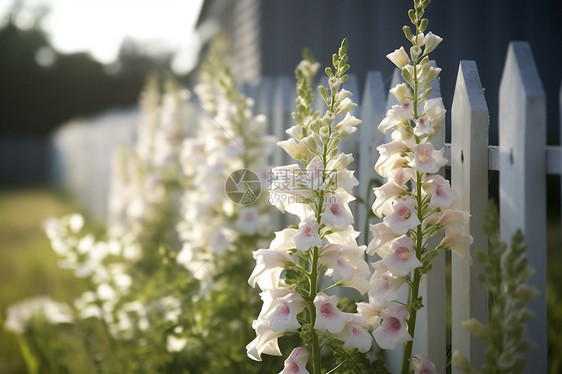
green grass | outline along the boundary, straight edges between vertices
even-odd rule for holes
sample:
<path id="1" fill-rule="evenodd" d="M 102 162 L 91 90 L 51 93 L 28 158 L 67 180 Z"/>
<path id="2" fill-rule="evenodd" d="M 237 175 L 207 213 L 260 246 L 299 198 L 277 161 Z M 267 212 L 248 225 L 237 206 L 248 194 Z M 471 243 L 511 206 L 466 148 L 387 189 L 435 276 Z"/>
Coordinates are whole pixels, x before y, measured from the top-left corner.
<path id="1" fill-rule="evenodd" d="M 57 265 L 57 259 L 42 229 L 42 224 L 49 216 L 59 216 L 77 210 L 66 198 L 52 190 L 45 188 L 20 190 L 0 190 L 0 322 L 2 326 L 6 316 L 6 308 L 11 304 L 28 297 L 47 295 L 58 301 L 70 302 L 84 290 L 84 284 L 76 279 L 71 272 L 59 269 Z M 17 341 L 11 333 L 0 328 L 0 373 L 25 373 L 25 367 L 17 346 Z"/>

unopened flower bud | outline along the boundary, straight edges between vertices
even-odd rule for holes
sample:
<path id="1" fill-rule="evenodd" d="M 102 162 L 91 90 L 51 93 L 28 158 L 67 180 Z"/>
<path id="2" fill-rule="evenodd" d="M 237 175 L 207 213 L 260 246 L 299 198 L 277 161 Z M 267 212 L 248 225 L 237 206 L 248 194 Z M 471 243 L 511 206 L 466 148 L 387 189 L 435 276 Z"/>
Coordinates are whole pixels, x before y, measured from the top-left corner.
<path id="1" fill-rule="evenodd" d="M 461 372 L 466 373 L 474 373 L 474 372 L 467 359 L 461 355 L 458 351 L 455 351 L 452 356 L 452 366 L 460 370 Z"/>
<path id="2" fill-rule="evenodd" d="M 410 54 L 413 61 L 417 61 L 422 52 L 421 47 L 418 45 L 413 45 L 410 49 Z"/>
<path id="3" fill-rule="evenodd" d="M 390 93 L 394 95 L 398 101 L 402 102 L 411 101 L 413 100 L 412 95 L 406 83 L 403 83 L 396 86 L 390 90 Z"/>
<path id="4" fill-rule="evenodd" d="M 319 133 L 320 136 L 322 141 L 325 143 L 326 143 L 329 138 L 329 128 L 326 126 L 324 126 L 320 128 Z"/>
<path id="5" fill-rule="evenodd" d="M 423 32 L 412 38 L 412 43 L 415 45 L 419 46 L 423 45 L 425 37 Z"/>
<path id="6" fill-rule="evenodd" d="M 472 335 L 481 339 L 485 339 L 487 335 L 487 328 L 477 320 L 473 318 L 469 319 L 469 320 L 462 322 L 462 326 L 468 330 Z"/>
<path id="7" fill-rule="evenodd" d="M 341 83 L 340 79 L 335 77 L 333 77 L 329 79 L 329 84 L 330 88 L 332 91 L 336 91 L 340 87 Z"/>
<path id="8" fill-rule="evenodd" d="M 321 121 L 324 126 L 331 126 L 333 123 L 335 119 L 335 117 L 332 113 L 328 111 L 321 120 Z"/>

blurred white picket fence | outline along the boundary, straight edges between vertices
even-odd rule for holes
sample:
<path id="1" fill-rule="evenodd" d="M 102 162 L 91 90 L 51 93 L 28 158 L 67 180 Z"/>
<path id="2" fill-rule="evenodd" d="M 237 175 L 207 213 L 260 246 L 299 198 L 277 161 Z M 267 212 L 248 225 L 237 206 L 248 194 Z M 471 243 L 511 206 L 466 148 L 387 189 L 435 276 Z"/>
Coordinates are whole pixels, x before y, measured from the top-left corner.
<path id="1" fill-rule="evenodd" d="M 499 146 L 490 146 L 488 142 L 489 116 L 475 61 L 460 62 L 451 113 L 451 144 L 445 144 L 445 132 L 432 140 L 437 148 L 445 147 L 451 170 L 452 185 L 461 193 L 460 208 L 471 211 L 470 231 L 474 237 L 473 250 L 487 251 L 487 238 L 482 229 L 488 198 L 488 170 L 499 171 L 501 234 L 508 241 L 516 229 L 522 229 L 528 246 L 527 257 L 531 266 L 537 270 L 530 283 L 542 293 L 530 305 L 536 316 L 528 325 L 529 338 L 539 346 L 527 356 L 533 373 L 547 373 L 546 261 L 546 174 L 560 175 L 562 167 L 561 146 L 546 146 L 546 99 L 529 44 L 522 42 L 511 42 L 506 59 L 499 95 Z M 434 260 L 433 269 L 423 286 L 424 308 L 419 312 L 414 348 L 414 353 L 426 353 L 439 368 L 448 360 L 446 349 L 447 336 L 446 327 L 448 301 L 452 312 L 451 335 L 452 350 L 458 350 L 478 368 L 484 361 L 485 344 L 470 336 L 461 326 L 461 322 L 472 317 L 486 323 L 488 310 L 487 294 L 480 285 L 476 275 L 482 270 L 476 261 L 472 266 L 452 254 L 452 293 L 448 299 L 446 292 L 445 257 L 443 253 Z M 106 204 L 107 182 L 97 178 L 108 178 L 111 152 L 117 142 L 129 142 L 134 139 L 135 125 L 110 126 L 102 122 L 97 124 L 71 124 L 58 131 L 53 138 L 55 152 L 58 156 L 62 179 L 66 179 L 72 190 L 83 194 L 82 200 L 95 210 Z M 375 177 L 374 166 L 378 156 L 377 146 L 388 141 L 376 128 L 390 107 L 396 103 L 392 96 L 388 97 L 381 72 L 372 71 L 367 74 L 363 94 L 359 96 L 357 78 L 351 77 L 345 87 L 355 94 L 353 99 L 360 104 L 355 113 L 363 122 L 359 127 L 358 133 L 345 139 L 342 145 L 344 151 L 354 153 L 358 178 L 361 183 L 357 195 L 364 196 L 370 180 Z M 291 114 L 295 106 L 294 77 L 263 77 L 259 84 L 241 84 L 241 90 L 256 101 L 255 112 L 266 114 L 270 133 L 285 140 L 285 130 L 293 124 Z M 273 155 L 273 165 L 282 165 L 289 161 L 279 148 Z M 389 359 L 393 372 L 397 372 L 401 354 L 398 348 Z M 365 212 L 355 206 L 358 218 L 356 229 L 362 231 L 365 223 Z M 441 95 L 437 80 L 433 88 L 433 98 Z M 390 86 L 397 84 L 400 77 L 397 71 Z M 135 115 L 133 123 L 140 123 Z"/>
<path id="2" fill-rule="evenodd" d="M 136 136 L 137 127 L 140 122 L 140 111 L 136 109 L 123 109 L 121 110 L 111 110 L 93 118 L 87 118 L 70 121 L 55 131 L 51 137 L 53 174 L 56 183 L 63 186 L 66 190 L 70 192 L 79 205 L 83 207 L 91 217 L 101 222 L 105 221 L 107 217 L 109 183 L 111 170 L 111 164 L 114 152 L 119 146 L 132 145 Z"/>

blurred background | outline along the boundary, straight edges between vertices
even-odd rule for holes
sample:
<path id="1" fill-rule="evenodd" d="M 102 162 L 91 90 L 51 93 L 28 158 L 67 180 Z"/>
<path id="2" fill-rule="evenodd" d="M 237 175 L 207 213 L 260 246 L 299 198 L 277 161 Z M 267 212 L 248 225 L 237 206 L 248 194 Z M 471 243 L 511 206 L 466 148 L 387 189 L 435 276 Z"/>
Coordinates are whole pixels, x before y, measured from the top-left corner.
<path id="1" fill-rule="evenodd" d="M 239 82 L 257 83 L 264 77 L 291 76 L 304 48 L 309 47 L 322 66 L 329 64 L 331 56 L 343 37 L 349 38 L 351 71 L 359 83 L 359 95 L 368 70 L 381 70 L 388 88 L 394 68 L 384 56 L 405 42 L 399 28 L 406 23 L 410 1 L 357 0 L 3 0 L 0 8 L 0 317 L 8 305 L 24 297 L 47 293 L 68 302 L 82 290 L 72 275 L 56 268 L 56 260 L 42 231 L 41 224 L 47 217 L 80 210 L 99 224 L 104 223 L 112 152 L 119 145 L 134 141 L 140 116 L 137 106 L 140 91 L 148 74 L 155 71 L 172 77 L 189 91 L 195 81 L 200 58 L 215 35 L 226 36 L 231 70 Z M 491 119 L 490 142 L 497 144 L 497 94 L 509 40 L 525 40 L 530 43 L 547 97 L 548 145 L 560 144 L 560 108 L 562 4 L 559 0 L 472 0 L 434 0 L 427 12 L 431 30 L 445 40 L 433 56 L 442 69 L 441 82 L 445 106 L 450 109 L 459 60 L 476 60 L 487 97 Z M 560 176 L 548 176 L 549 221 L 554 229 L 549 229 L 549 251 L 554 254 L 552 265 L 560 264 Z M 24 372 L 15 343 L 2 332 L 0 338 L 0 372 Z M 553 279 L 556 268 L 551 268 L 548 277 Z M 562 315 L 559 302 L 555 313 Z"/>

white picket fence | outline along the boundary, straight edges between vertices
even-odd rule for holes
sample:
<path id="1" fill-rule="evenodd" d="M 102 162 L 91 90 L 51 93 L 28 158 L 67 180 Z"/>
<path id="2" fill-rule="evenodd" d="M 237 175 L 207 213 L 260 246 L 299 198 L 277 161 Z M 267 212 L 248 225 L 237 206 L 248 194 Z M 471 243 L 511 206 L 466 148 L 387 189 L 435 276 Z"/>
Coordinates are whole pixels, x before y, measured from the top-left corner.
<path id="1" fill-rule="evenodd" d="M 529 45 L 525 42 L 511 42 L 505 63 L 499 97 L 499 146 L 489 146 L 489 114 L 475 61 L 460 61 L 451 113 L 451 144 L 444 144 L 445 132 L 433 140 L 436 147 L 445 147 L 451 170 L 452 186 L 460 192 L 460 208 L 471 212 L 470 230 L 475 239 L 471 250 L 487 252 L 488 241 L 483 226 L 488 199 L 488 170 L 499 171 L 501 235 L 508 242 L 517 228 L 523 230 L 528 248 L 527 255 L 529 263 L 536 271 L 529 283 L 542 292 L 529 306 L 537 316 L 527 326 L 528 337 L 539 347 L 528 354 L 528 373 L 547 373 L 546 250 L 546 174 L 560 175 L 562 170 L 562 152 L 560 146 L 546 146 L 546 98 Z M 449 358 L 446 351 L 446 313 L 448 300 L 452 303 L 451 340 L 452 350 L 459 350 L 478 369 L 484 361 L 486 345 L 462 328 L 461 322 L 473 317 L 486 324 L 488 312 L 487 293 L 477 280 L 477 274 L 483 270 L 477 260 L 472 264 L 452 254 L 452 293 L 449 299 L 446 293 L 445 256 L 441 255 L 434 260 L 433 269 L 424 285 L 423 295 L 425 307 L 418 313 L 414 352 L 427 354 L 438 367 L 443 367 Z M 345 88 L 355 93 L 354 100 L 361 103 L 355 114 L 364 121 L 359 127 L 358 136 L 349 137 L 342 145 L 345 152 L 353 152 L 357 161 L 356 168 L 360 184 L 358 194 L 363 197 L 370 180 L 376 176 L 373 168 L 378 157 L 377 146 L 389 140 L 376 129 L 387 110 L 397 102 L 392 96 L 388 97 L 381 72 L 372 71 L 367 74 L 363 94 L 359 98 L 357 80 L 352 77 Z M 283 131 L 294 123 L 290 115 L 294 109 L 295 97 L 293 79 L 288 77 L 265 78 L 257 85 L 244 85 L 243 91 L 256 99 L 256 112 L 267 114 L 271 133 L 283 139 L 288 136 Z M 398 349 L 388 357 L 392 372 L 397 372 L 401 354 Z M 363 230 L 365 219 L 365 210 L 356 208 L 358 219 L 356 229 Z M 275 156 L 276 164 L 286 163 L 286 158 L 280 150 Z M 435 81 L 433 97 L 441 96 L 439 84 Z M 400 76 L 397 70 L 390 87 L 399 82 Z"/>
<path id="2" fill-rule="evenodd" d="M 529 372 L 547 373 L 546 254 L 546 174 L 560 175 L 562 168 L 561 146 L 546 146 L 546 99 L 529 44 L 522 42 L 511 42 L 506 60 L 499 95 L 499 146 L 490 146 L 488 142 L 489 116 L 475 61 L 460 61 L 451 114 L 451 144 L 445 144 L 445 131 L 432 140 L 437 148 L 445 147 L 451 170 L 452 184 L 460 193 L 460 207 L 471 212 L 470 230 L 474 238 L 473 250 L 487 251 L 487 238 L 482 229 L 488 198 L 488 170 L 500 171 L 500 196 L 501 232 L 504 239 L 509 240 L 516 229 L 522 229 L 528 246 L 527 256 L 530 265 L 537 270 L 530 283 L 542 293 L 530 305 L 536 316 L 528 325 L 528 336 L 539 348 L 528 354 Z M 424 283 L 422 292 L 425 307 L 419 312 L 414 348 L 414 353 L 425 353 L 440 368 L 447 362 L 446 341 L 447 300 L 451 300 L 452 320 L 451 334 L 452 350 L 458 350 L 478 368 L 484 361 L 485 344 L 468 334 L 461 326 L 461 322 L 472 317 L 486 323 L 488 310 L 487 294 L 476 279 L 481 267 L 477 261 L 471 266 L 465 261 L 452 254 L 452 293 L 448 299 L 446 292 L 445 254 L 434 259 L 433 269 Z M 355 94 L 354 99 L 360 104 L 355 113 L 363 121 L 357 134 L 346 139 L 342 144 L 343 150 L 354 154 L 360 186 L 357 194 L 364 197 L 370 180 L 375 177 L 374 166 L 378 156 L 377 146 L 388 141 L 377 129 L 378 124 L 395 100 L 392 96 L 388 97 L 381 72 L 372 71 L 367 74 L 363 94 L 359 96 L 357 79 L 353 76 L 346 84 L 346 88 Z M 284 140 L 287 136 L 284 131 L 294 123 L 291 114 L 295 107 L 295 90 L 293 77 L 263 77 L 259 84 L 241 84 L 241 90 L 256 101 L 255 112 L 265 114 L 268 119 L 268 132 Z M 93 136 L 93 127 L 83 127 L 80 144 L 60 140 L 77 128 L 71 126 L 57 133 L 58 149 L 67 166 L 72 159 L 73 170 L 81 170 L 80 183 L 85 185 L 74 188 L 93 188 L 86 182 L 96 174 L 89 167 L 97 167 L 91 162 L 76 166 L 78 153 L 84 157 L 84 144 L 99 137 L 108 139 L 111 128 L 99 124 L 98 131 L 106 135 Z M 279 148 L 273 155 L 273 165 L 288 164 L 288 158 Z M 365 210 L 355 205 L 358 219 L 356 229 L 362 232 L 365 222 Z M 392 372 L 397 372 L 399 349 L 389 357 Z M 432 91 L 434 98 L 440 96 L 440 84 L 436 80 Z M 96 161 L 95 152 L 91 150 L 87 159 Z M 397 83 L 401 76 L 396 73 L 390 86 Z M 98 196 L 101 192 L 89 192 L 88 197 Z M 107 153 L 108 147 L 97 147 Z M 321 105 L 318 97 L 315 105 Z"/>

